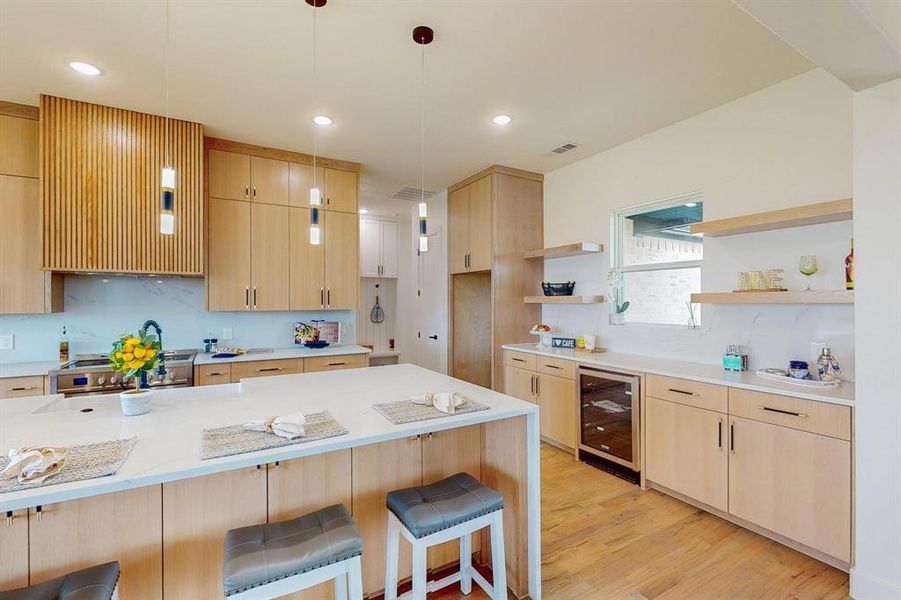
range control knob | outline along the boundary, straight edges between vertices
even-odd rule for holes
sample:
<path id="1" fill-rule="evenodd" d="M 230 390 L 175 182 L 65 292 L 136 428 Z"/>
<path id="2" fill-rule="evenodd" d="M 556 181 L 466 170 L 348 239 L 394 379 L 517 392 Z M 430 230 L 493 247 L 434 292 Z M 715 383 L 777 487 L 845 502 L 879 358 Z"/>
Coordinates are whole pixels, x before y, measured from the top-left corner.
<path id="1" fill-rule="evenodd" d="M 117 382 L 117 378 L 115 375 L 111 375 L 113 376 L 110 376 L 109 383 L 114 384 Z"/>
<path id="2" fill-rule="evenodd" d="M 103 376 L 99 376 L 97 379 L 97 385 L 103 385 L 105 382 L 106 381 L 104 377 Z"/>

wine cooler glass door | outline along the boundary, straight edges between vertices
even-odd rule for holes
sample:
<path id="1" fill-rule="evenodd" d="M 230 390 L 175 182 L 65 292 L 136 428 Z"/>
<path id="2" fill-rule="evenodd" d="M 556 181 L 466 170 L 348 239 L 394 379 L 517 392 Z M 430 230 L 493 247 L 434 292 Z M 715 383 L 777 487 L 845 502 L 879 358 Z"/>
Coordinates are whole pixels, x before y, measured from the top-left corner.
<path id="1" fill-rule="evenodd" d="M 637 432 L 638 380 L 634 377 L 613 373 L 589 371 L 582 369 L 580 373 L 580 405 L 581 445 L 613 458 L 617 462 L 637 469 Z"/>

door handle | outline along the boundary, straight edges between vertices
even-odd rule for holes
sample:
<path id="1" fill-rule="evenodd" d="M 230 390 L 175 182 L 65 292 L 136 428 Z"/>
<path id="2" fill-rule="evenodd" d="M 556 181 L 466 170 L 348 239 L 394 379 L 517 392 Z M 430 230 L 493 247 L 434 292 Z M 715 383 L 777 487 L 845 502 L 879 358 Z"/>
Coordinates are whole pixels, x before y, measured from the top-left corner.
<path id="1" fill-rule="evenodd" d="M 436 335 L 431 335 L 427 338 L 434 340 L 438 340 L 438 336 Z"/>
<path id="2" fill-rule="evenodd" d="M 536 395 L 540 396 L 540 378 L 536 374 L 535 378 L 536 386 Z"/>
<path id="3" fill-rule="evenodd" d="M 257 190 L 254 186 L 253 191 L 253 197 L 256 198 L 257 194 Z"/>
<path id="4" fill-rule="evenodd" d="M 735 442 L 734 427 L 734 422 L 733 420 L 730 424 L 730 451 L 733 455 L 735 452 L 735 447 L 734 440 Z"/>
<path id="5" fill-rule="evenodd" d="M 257 306 L 257 290 L 255 286 L 254 285 L 253 292 L 253 308 L 255 309 Z"/>
<path id="6" fill-rule="evenodd" d="M 246 310 L 250 308 L 249 292 L 249 287 L 245 287 L 245 310 Z"/>
<path id="7" fill-rule="evenodd" d="M 320 306 L 323 307 L 324 307 L 325 303 L 324 300 L 324 288 L 321 288 L 320 291 Z"/>
<path id="8" fill-rule="evenodd" d="M 530 393 L 534 395 L 535 393 L 535 377 L 534 375 L 530 375 Z"/>
<path id="9" fill-rule="evenodd" d="M 326 293 L 326 300 L 327 298 L 326 305 L 328 307 L 330 307 L 330 289 L 328 289 Z"/>
<path id="10" fill-rule="evenodd" d="M 246 199 L 248 198 L 249 194 L 249 187 L 247 186 L 245 186 L 244 197 Z"/>
<path id="11" fill-rule="evenodd" d="M 723 423 L 722 419 L 719 419 L 718 424 L 718 448 L 722 450 L 722 429 Z"/>

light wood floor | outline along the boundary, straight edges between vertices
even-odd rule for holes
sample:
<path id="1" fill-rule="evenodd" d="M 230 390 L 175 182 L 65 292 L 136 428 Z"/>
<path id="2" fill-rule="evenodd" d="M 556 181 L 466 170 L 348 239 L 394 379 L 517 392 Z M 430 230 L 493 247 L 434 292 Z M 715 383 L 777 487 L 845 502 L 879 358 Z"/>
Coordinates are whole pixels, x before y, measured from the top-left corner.
<path id="1" fill-rule="evenodd" d="M 547 600 L 621 599 L 633 600 L 672 599 L 849 599 L 847 574 L 735 525 L 655 491 L 644 491 L 618 478 L 573 460 L 571 455 L 544 444 L 541 451 L 542 497 L 543 594 Z M 429 599 L 486 598 L 476 584 L 471 595 L 461 596 L 457 585 Z"/>

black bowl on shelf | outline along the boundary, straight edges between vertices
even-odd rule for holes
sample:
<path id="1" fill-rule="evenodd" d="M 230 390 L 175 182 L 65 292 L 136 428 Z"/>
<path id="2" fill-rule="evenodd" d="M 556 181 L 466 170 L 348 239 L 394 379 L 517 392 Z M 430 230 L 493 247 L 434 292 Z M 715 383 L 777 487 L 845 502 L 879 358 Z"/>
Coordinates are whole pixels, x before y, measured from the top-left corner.
<path id="1" fill-rule="evenodd" d="M 308 348 L 315 349 L 323 348 L 329 346 L 329 342 L 322 340 L 310 340 L 303 343 L 304 346 Z"/>
<path id="2" fill-rule="evenodd" d="M 575 284 L 574 280 L 569 282 L 559 283 L 541 282 L 542 289 L 545 296 L 569 296 L 573 295 Z"/>

